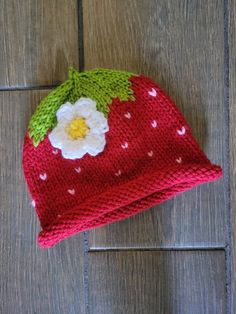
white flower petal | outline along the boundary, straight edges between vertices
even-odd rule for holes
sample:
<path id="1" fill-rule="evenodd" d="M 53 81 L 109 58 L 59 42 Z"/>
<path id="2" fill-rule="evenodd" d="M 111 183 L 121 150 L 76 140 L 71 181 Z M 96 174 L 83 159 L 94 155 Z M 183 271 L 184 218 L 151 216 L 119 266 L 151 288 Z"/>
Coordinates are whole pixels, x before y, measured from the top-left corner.
<path id="1" fill-rule="evenodd" d="M 107 120 L 102 112 L 95 111 L 91 116 L 86 119 L 86 122 L 91 130 L 92 133 L 97 134 L 104 133 L 108 131 L 109 129 L 108 125 Z"/>
<path id="2" fill-rule="evenodd" d="M 68 102 L 64 104 L 63 104 L 58 110 L 56 114 L 57 118 L 57 121 L 60 122 L 71 121 L 69 120 L 73 119 L 74 113 L 74 109 L 72 104 Z"/>
<path id="3" fill-rule="evenodd" d="M 86 153 L 86 151 L 83 146 L 83 140 L 68 140 L 64 142 L 62 148 L 62 153 L 63 157 L 69 159 L 73 159 L 82 158 Z"/>
<path id="4" fill-rule="evenodd" d="M 75 107 L 80 106 L 78 107 L 85 106 L 89 106 L 93 107 L 94 111 L 96 111 L 96 102 L 90 98 L 82 97 L 78 99 L 74 104 L 74 106 L 77 106 Z"/>
<path id="5" fill-rule="evenodd" d="M 105 135 L 103 134 L 97 135 L 99 134 L 90 134 L 85 138 L 84 145 L 84 146 L 86 150 L 90 155 L 95 156 L 104 150 L 105 145 L 106 143 L 105 139 Z"/>
<path id="6" fill-rule="evenodd" d="M 48 137 L 53 147 L 61 149 L 62 147 L 63 142 L 65 142 L 68 138 L 68 136 L 65 130 L 65 128 L 58 125 L 49 133 Z"/>
<path id="7" fill-rule="evenodd" d="M 89 117 L 93 112 L 96 112 L 96 102 L 89 98 L 80 98 L 74 105 L 74 109 L 76 114 L 85 118 Z"/>
<path id="8" fill-rule="evenodd" d="M 81 98 L 73 105 L 68 102 L 63 105 L 58 109 L 57 114 L 57 125 L 51 132 L 48 137 L 53 147 L 61 149 L 63 157 L 67 159 L 76 159 L 81 158 L 87 153 L 93 156 L 95 156 L 104 150 L 106 143 L 105 133 L 109 129 L 107 121 L 103 113 L 96 110 L 96 102 L 89 98 Z M 67 131 L 67 127 L 70 122 L 77 117 L 81 117 L 85 119 L 85 121 L 89 128 L 89 131 L 85 138 L 72 139 Z"/>

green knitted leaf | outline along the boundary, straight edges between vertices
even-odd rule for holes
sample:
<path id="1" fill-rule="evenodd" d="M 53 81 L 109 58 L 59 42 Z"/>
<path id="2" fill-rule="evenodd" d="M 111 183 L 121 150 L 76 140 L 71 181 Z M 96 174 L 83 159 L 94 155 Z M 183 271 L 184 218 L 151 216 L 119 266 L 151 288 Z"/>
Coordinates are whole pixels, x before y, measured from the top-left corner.
<path id="1" fill-rule="evenodd" d="M 118 98 L 122 101 L 135 100 L 129 79 L 133 74 L 128 72 L 105 69 L 96 69 L 79 73 L 70 67 L 69 72 L 69 79 L 50 93 L 47 97 L 43 99 L 37 108 L 29 123 L 29 136 L 32 138 L 34 146 L 37 146 L 44 138 L 49 130 L 51 130 L 56 124 L 56 113 L 62 104 L 68 101 L 74 103 L 81 97 L 89 97 L 97 102 L 97 109 L 107 115 L 109 111 L 109 106 L 114 98 Z"/>
<path id="2" fill-rule="evenodd" d="M 43 140 L 49 129 L 52 129 L 56 124 L 56 112 L 61 105 L 66 102 L 68 98 L 73 86 L 69 79 L 67 81 L 52 91 L 49 95 L 44 98 L 38 106 L 34 114 L 31 118 L 28 129 L 30 138 L 32 138 L 34 146 L 38 146 L 39 143 Z"/>

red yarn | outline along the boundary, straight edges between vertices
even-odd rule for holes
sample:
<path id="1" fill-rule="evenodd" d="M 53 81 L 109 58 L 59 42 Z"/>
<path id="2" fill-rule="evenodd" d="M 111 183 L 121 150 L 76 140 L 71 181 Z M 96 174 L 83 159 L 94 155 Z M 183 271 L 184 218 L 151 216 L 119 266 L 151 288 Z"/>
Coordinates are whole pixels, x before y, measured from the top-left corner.
<path id="1" fill-rule="evenodd" d="M 109 131 L 106 135 L 106 146 L 104 151 L 95 157 L 86 154 L 82 159 L 70 160 L 62 158 L 60 151 L 52 147 L 47 137 L 35 148 L 31 140 L 26 134 L 23 153 L 23 168 L 28 187 L 36 206 L 36 210 L 41 223 L 42 230 L 39 235 L 38 241 L 41 246 L 47 248 L 56 244 L 65 238 L 80 232 L 126 218 L 164 201 L 199 184 L 218 179 L 222 174 L 221 167 L 211 164 L 193 137 L 190 128 L 182 115 L 175 105 L 154 82 L 143 76 L 133 76 L 131 80 L 136 101 L 122 102 L 118 99 L 114 99 L 111 105 L 108 119 Z"/>

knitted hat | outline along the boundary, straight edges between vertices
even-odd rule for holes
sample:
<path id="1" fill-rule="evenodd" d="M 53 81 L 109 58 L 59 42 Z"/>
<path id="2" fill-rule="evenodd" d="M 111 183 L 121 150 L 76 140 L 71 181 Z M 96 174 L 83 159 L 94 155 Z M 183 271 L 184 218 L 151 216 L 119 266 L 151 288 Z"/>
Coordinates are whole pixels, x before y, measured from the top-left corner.
<path id="1" fill-rule="evenodd" d="M 219 166 L 211 164 L 193 137 L 189 126 L 175 105 L 156 83 L 142 75 L 135 75 L 129 72 L 100 69 L 79 73 L 75 70 L 69 69 L 69 79 L 42 100 L 30 121 L 23 148 L 23 163 L 24 173 L 42 229 L 38 238 L 39 245 L 46 248 L 53 246 L 63 239 L 83 231 L 111 223 L 129 217 L 195 186 L 219 178 L 223 173 Z"/>

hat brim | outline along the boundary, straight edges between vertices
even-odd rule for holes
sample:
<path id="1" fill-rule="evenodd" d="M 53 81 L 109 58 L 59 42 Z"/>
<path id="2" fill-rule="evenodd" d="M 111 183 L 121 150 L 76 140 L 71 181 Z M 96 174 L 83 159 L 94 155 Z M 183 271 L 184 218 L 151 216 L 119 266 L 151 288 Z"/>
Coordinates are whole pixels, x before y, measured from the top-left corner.
<path id="1" fill-rule="evenodd" d="M 93 228 L 100 227 L 113 222 L 118 221 L 137 214 L 153 206 L 161 203 L 180 193 L 192 188 L 200 184 L 215 180 L 222 176 L 222 170 L 219 166 L 210 164 L 191 164 L 172 167 L 161 171 L 149 172 L 122 185 L 111 188 L 100 194 L 86 200 L 82 203 L 75 206 L 69 211 L 57 218 L 40 232 L 38 238 L 38 242 L 41 247 L 48 248 L 53 246 L 64 239 L 79 233 Z"/>

